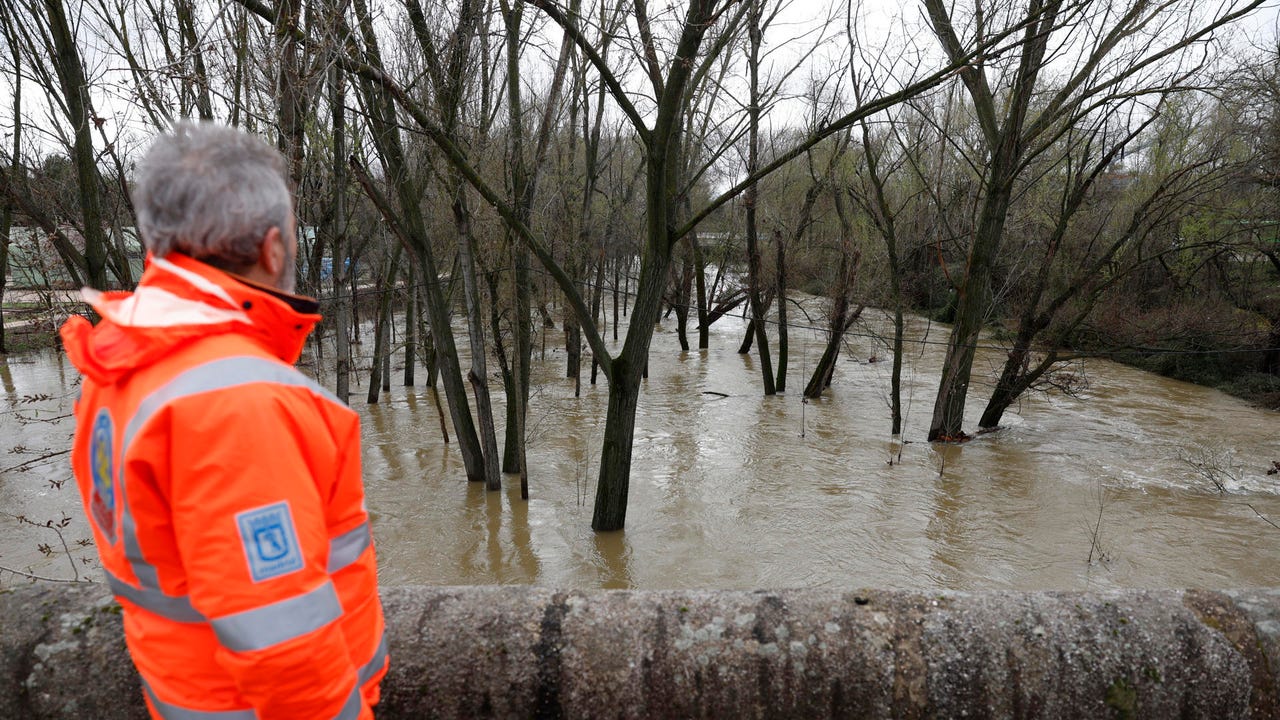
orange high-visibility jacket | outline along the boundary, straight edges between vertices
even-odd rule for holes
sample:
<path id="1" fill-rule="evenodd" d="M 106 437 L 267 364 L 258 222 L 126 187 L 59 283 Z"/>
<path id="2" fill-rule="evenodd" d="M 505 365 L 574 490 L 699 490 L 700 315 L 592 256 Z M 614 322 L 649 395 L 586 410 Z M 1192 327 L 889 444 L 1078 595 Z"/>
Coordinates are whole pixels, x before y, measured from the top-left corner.
<path id="1" fill-rule="evenodd" d="M 84 375 L 71 462 L 109 585 L 124 609 L 125 640 L 142 679 L 146 701 L 154 717 L 171 719 L 370 718 L 388 662 L 372 539 L 362 488 L 358 415 L 292 366 L 318 317 L 315 302 L 259 288 L 185 256 L 175 253 L 152 259 L 135 292 L 85 293 L 103 320 L 95 327 L 82 317 L 72 317 L 61 330 L 68 356 Z"/>

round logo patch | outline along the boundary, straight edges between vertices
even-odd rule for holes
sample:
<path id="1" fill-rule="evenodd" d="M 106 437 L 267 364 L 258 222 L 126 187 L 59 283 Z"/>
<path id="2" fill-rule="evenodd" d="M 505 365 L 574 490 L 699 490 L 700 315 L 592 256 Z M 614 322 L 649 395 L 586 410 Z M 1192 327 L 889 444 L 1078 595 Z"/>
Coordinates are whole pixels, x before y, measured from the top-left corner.
<path id="1" fill-rule="evenodd" d="M 92 482 L 92 493 L 90 505 L 90 514 L 99 528 L 108 539 L 115 540 L 115 500 L 113 451 L 114 447 L 114 425 L 109 411 L 104 407 L 98 413 L 94 422 L 89 449 L 89 466 Z"/>

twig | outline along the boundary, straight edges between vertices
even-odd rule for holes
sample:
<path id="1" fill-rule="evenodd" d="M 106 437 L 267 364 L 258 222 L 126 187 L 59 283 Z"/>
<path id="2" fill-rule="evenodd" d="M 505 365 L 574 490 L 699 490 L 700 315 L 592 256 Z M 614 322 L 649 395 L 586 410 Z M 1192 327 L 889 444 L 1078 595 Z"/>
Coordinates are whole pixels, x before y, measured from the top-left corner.
<path id="1" fill-rule="evenodd" d="M 1098 516 L 1092 528 L 1092 535 L 1090 552 L 1087 560 L 1087 564 L 1092 565 L 1092 561 L 1094 556 L 1095 550 L 1098 550 L 1099 535 L 1104 508 L 1104 504 L 1100 499 L 1099 506 L 1099 511 Z"/>
<path id="2" fill-rule="evenodd" d="M 13 516 L 19 523 L 37 527 L 50 529 L 56 534 L 64 550 L 64 554 L 72 568 L 74 580 L 79 581 L 80 579 L 77 567 L 75 563 L 75 558 L 72 554 L 66 541 L 61 529 L 69 524 L 72 519 L 63 512 L 63 519 L 56 525 L 52 520 L 48 520 L 43 524 L 32 521 L 21 514 Z M 42 550 L 48 546 L 42 546 Z M 45 554 L 52 554 L 50 551 Z"/>
<path id="3" fill-rule="evenodd" d="M 1098 512 L 1095 521 L 1090 524 L 1086 518 L 1085 524 L 1091 534 L 1091 542 L 1087 565 L 1092 567 L 1095 556 L 1098 562 L 1109 569 L 1108 565 L 1112 559 L 1109 554 L 1102 546 L 1101 531 L 1106 502 L 1106 488 L 1100 484 L 1097 491 Z"/>
<path id="4" fill-rule="evenodd" d="M 78 569 L 76 565 L 75 560 L 67 544 L 64 536 L 60 529 L 51 524 L 46 525 L 56 533 L 64 549 L 64 553 L 73 570 L 73 576 L 75 580 L 79 580 Z"/>
<path id="5" fill-rule="evenodd" d="M 21 469 L 41 461 L 68 454 L 72 451 L 69 449 L 57 451 L 40 456 L 11 467 L 0 470 L 0 473 L 6 473 Z"/>
<path id="6" fill-rule="evenodd" d="M 71 579 L 52 578 L 32 574 L 10 568 L 4 566 L 0 566 L 0 572 L 7 572 L 35 580 L 51 582 L 70 583 L 94 583 L 95 581 L 81 578 Z"/>
<path id="7" fill-rule="evenodd" d="M 48 418 L 43 418 L 27 417 L 19 413 L 15 412 L 15 416 L 19 422 L 24 424 L 41 423 L 54 424 L 62 420 L 69 418 L 74 417 L 74 413 L 69 413 Z"/>
<path id="8" fill-rule="evenodd" d="M 1253 506 L 1249 503 L 1243 503 L 1247 506 L 1257 514 L 1259 518 L 1276 529 L 1280 530 L 1280 526 L 1263 515 Z"/>

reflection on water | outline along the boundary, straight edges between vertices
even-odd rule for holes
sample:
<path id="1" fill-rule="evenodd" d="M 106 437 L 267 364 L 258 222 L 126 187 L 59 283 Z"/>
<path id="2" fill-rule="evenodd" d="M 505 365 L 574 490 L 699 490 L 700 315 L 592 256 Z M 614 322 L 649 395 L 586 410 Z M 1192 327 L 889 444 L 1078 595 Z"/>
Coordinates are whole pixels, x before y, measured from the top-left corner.
<path id="1" fill-rule="evenodd" d="M 363 420 L 365 476 L 384 582 L 450 584 L 525 583 L 578 588 L 672 588 L 891 587 L 921 589 L 1280 586 L 1280 534 L 1254 513 L 1280 520 L 1280 480 L 1264 471 L 1279 456 L 1276 416 L 1215 392 L 1102 361 L 1089 361 L 1084 396 L 1040 395 L 1028 397 L 1007 416 L 1008 427 L 958 447 L 923 443 L 942 347 L 916 344 L 904 368 L 905 430 L 901 439 L 889 436 L 887 352 L 863 327 L 850 340 L 829 395 L 807 403 L 798 397 L 824 338 L 792 330 L 791 394 L 763 398 L 756 361 L 735 353 L 746 324 L 726 317 L 713 328 L 711 350 L 680 352 L 673 332 L 658 328 L 638 413 L 627 531 L 596 535 L 589 528 L 608 388 L 584 383 L 580 398 L 563 374 L 564 352 L 548 347 L 545 361 L 537 364 L 529 420 L 531 501 L 521 501 L 514 476 L 495 494 L 467 482 L 454 444 L 445 444 L 432 390 L 396 387 L 379 405 L 365 405 L 363 389 L 353 388 L 352 399 Z M 71 431 L 64 421 L 30 422 L 69 413 L 75 375 L 56 352 L 0 360 L 0 382 L 8 401 L 0 420 L 4 452 L 17 445 L 32 453 L 66 446 Z M 70 476 L 64 459 L 0 475 L 0 511 L 42 519 L 74 513 L 68 540 L 88 535 L 69 485 L 57 491 L 48 483 Z M 48 540 L 4 520 L 0 525 L 0 565 L 53 569 L 33 547 Z M 1190 449 L 1218 459 L 1233 491 L 1222 495 L 1178 458 Z M 1001 359 L 999 351 L 980 351 L 968 417 L 975 422 Z M 945 330 L 918 324 L 915 336 L 945 341 Z M 1 455 L 6 469 L 33 455 Z M 496 417 L 502 419 L 500 384 L 495 381 Z M 51 398 L 23 404 L 22 398 L 43 394 Z"/>

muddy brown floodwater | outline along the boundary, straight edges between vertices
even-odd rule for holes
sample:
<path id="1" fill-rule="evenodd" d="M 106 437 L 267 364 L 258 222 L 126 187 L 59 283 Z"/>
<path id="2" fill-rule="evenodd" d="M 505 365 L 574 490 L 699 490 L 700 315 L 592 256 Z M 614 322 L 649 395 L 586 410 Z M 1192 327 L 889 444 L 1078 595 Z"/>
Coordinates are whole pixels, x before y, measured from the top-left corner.
<path id="1" fill-rule="evenodd" d="M 563 351 L 550 348 L 536 366 L 529 421 L 531 501 L 522 502 L 513 477 L 495 494 L 466 482 L 456 449 L 442 442 L 434 402 L 424 387 L 400 388 L 397 370 L 390 399 L 369 407 L 360 388 L 351 397 L 363 420 L 364 468 L 384 584 L 525 584 L 572 588 L 791 588 L 795 587 L 945 589 L 1225 588 L 1280 585 L 1280 531 L 1262 518 L 1280 524 L 1280 477 L 1264 474 L 1280 453 L 1278 416 L 1218 392 L 1095 359 L 1072 369 L 1087 385 L 1074 398 L 1057 392 L 1029 397 L 1006 415 L 1007 427 L 958 447 L 924 443 L 947 327 L 915 320 L 906 371 L 906 444 L 889 438 L 887 350 L 873 332 L 886 330 L 879 320 L 857 327 L 846 346 L 831 389 L 820 401 L 804 403 L 799 394 L 824 339 L 817 332 L 792 330 L 789 394 L 763 398 L 755 359 L 735 353 L 746 324 L 728 317 L 713 326 L 710 350 L 679 352 L 672 318 L 657 329 L 638 415 L 626 531 L 599 535 L 589 529 L 608 387 L 584 384 L 579 398 L 564 373 Z M 0 360 L 0 514 L 0 566 L 67 578 L 74 573 L 55 532 L 14 520 L 18 514 L 38 523 L 73 518 L 62 532 L 81 575 L 97 578 L 92 549 L 75 545 L 89 535 L 70 481 L 66 455 L 34 460 L 68 447 L 77 374 L 59 353 L 50 351 Z M 979 352 L 967 421 L 975 425 L 1001 357 L 996 349 Z M 310 370 L 330 364 L 313 346 L 303 358 Z M 1194 463 L 1225 485 L 1224 494 Z M 22 581 L 0 570 L 3 585 Z M 547 346 L 561 343 L 553 330 Z"/>

